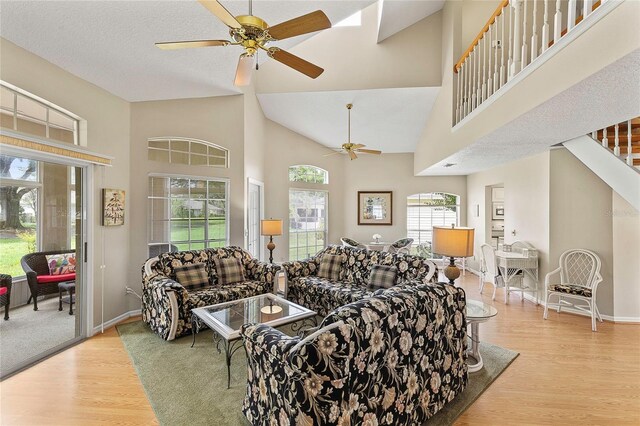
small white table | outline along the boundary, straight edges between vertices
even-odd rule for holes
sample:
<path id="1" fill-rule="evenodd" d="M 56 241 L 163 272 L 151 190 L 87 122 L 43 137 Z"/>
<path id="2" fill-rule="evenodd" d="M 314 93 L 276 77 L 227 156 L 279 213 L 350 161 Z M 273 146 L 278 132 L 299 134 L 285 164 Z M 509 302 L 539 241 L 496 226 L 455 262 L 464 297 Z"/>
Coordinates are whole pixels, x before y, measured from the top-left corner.
<path id="1" fill-rule="evenodd" d="M 483 368 L 483 361 L 479 349 L 480 338 L 479 333 L 479 324 L 487 321 L 498 314 L 496 308 L 480 301 L 466 299 L 466 314 L 467 322 L 471 327 L 471 333 L 470 335 L 472 343 L 471 350 L 467 352 L 467 356 L 468 372 L 476 372 Z"/>
<path id="2" fill-rule="evenodd" d="M 377 251 L 385 251 L 385 247 L 386 248 L 392 244 L 393 243 L 385 242 L 372 242 L 365 244 L 368 250 Z"/>
<path id="3" fill-rule="evenodd" d="M 529 292 L 535 295 L 536 304 L 539 304 L 538 287 L 538 256 L 525 256 L 519 252 L 515 252 L 495 251 L 497 267 L 498 267 L 505 282 L 505 304 L 508 304 L 509 293 L 514 291 L 522 293 L 521 294 L 524 301 L 524 292 Z M 518 274 L 523 274 L 530 277 L 534 283 L 534 287 L 530 287 L 526 285 L 522 275 Z"/>

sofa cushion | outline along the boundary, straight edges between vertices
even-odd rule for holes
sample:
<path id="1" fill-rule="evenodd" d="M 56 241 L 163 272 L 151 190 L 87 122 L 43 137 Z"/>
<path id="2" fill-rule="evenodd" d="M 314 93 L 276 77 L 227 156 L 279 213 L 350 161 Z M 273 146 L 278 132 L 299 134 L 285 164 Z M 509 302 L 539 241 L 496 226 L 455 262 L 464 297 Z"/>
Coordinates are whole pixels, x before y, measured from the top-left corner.
<path id="1" fill-rule="evenodd" d="M 204 263 L 197 263 L 195 264 L 184 265 L 175 268 L 176 280 L 184 287 L 189 290 L 205 287 L 209 285 L 209 280 L 207 271 Z"/>
<path id="2" fill-rule="evenodd" d="M 75 280 L 76 276 L 75 272 L 73 273 L 64 274 L 56 275 L 38 275 L 36 279 L 39 284 L 53 283 L 56 282 L 71 281 Z"/>
<path id="3" fill-rule="evenodd" d="M 50 275 L 59 275 L 66 274 L 75 273 L 75 268 L 76 264 L 75 253 L 62 253 L 58 254 L 46 255 L 46 260 L 49 267 Z"/>
<path id="4" fill-rule="evenodd" d="M 573 284 L 551 284 L 547 287 L 549 291 L 553 291 L 587 297 L 592 297 L 592 289 L 587 287 L 582 286 Z"/>
<path id="5" fill-rule="evenodd" d="M 244 268 L 239 258 L 232 257 L 222 258 L 214 257 L 214 263 L 218 280 L 218 284 L 225 285 L 236 283 L 244 281 Z"/>
<path id="6" fill-rule="evenodd" d="M 0 296 L 4 295 L 8 292 L 8 288 L 6 287 L 0 287 Z"/>
<path id="7" fill-rule="evenodd" d="M 318 277 L 327 279 L 332 280 L 339 280 L 341 275 L 343 259 L 341 255 L 324 254 L 320 261 L 320 265 L 318 271 Z"/>
<path id="8" fill-rule="evenodd" d="M 338 307 L 361 299 L 371 294 L 366 287 L 367 286 L 351 282 L 345 282 L 334 280 L 329 280 L 315 276 L 307 276 L 294 279 L 289 285 L 288 299 L 315 311 L 321 315 L 325 315 L 332 310 Z"/>
<path id="9" fill-rule="evenodd" d="M 227 285 L 219 285 L 211 286 L 189 292 L 189 301 L 193 307 L 201 307 L 258 295 L 268 293 L 272 291 L 272 284 L 260 281 L 246 281 Z"/>
<path id="10" fill-rule="evenodd" d="M 397 281 L 397 274 L 398 270 L 395 266 L 373 265 L 371 271 L 369 278 L 368 288 L 372 291 L 379 288 L 389 288 L 395 285 Z"/>

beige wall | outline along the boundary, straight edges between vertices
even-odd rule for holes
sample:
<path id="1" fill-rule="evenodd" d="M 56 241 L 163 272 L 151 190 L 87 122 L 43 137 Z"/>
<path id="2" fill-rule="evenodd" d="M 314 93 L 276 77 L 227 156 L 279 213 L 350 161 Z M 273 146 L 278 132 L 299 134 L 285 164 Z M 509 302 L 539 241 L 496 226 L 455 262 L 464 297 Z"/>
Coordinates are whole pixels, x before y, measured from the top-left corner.
<path id="1" fill-rule="evenodd" d="M 257 93 L 337 90 L 352 90 L 399 87 L 438 87 L 441 82 L 441 13 L 437 13 L 386 39 L 381 44 L 376 44 L 378 27 L 377 2 L 362 10 L 362 25 L 354 27 L 337 27 L 326 30 L 292 48 L 291 52 L 325 69 L 321 76 L 313 80 L 275 61 L 266 62 L 257 74 Z"/>
<path id="2" fill-rule="evenodd" d="M 614 295 L 614 311 L 616 317 L 629 319 L 637 322 L 640 317 L 640 263 L 638 259 L 640 255 L 640 213 L 635 209 L 618 194 L 613 192 L 612 208 L 611 212 L 613 224 L 613 261 Z"/>
<path id="3" fill-rule="evenodd" d="M 128 266 L 130 261 L 129 238 L 131 227 L 131 213 L 130 202 L 126 207 L 124 226 L 104 228 L 100 226 L 101 199 L 99 195 L 102 187 L 125 189 L 128 203 L 130 199 L 130 160 L 128 155 L 122 155 L 129 151 L 130 108 L 129 103 L 73 75 L 4 39 L 0 39 L 0 49 L 2 56 L 0 63 L 0 78 L 5 81 L 47 100 L 80 116 L 87 124 L 86 140 L 81 142 L 91 151 L 114 157 L 113 167 L 105 168 L 103 181 L 99 170 L 96 174 L 96 178 L 93 188 L 88 189 L 94 197 L 93 211 L 96 213 L 93 222 L 88 225 L 95 236 L 89 248 L 89 256 L 95 263 L 94 275 L 87 278 L 94 283 L 94 311 L 93 324 L 98 325 L 101 321 L 101 275 L 98 266 L 103 255 L 100 235 L 104 235 L 105 247 L 104 258 L 106 267 L 104 281 L 104 319 L 109 320 L 128 311 L 125 293 L 125 287 L 128 281 Z"/>
<path id="4" fill-rule="evenodd" d="M 140 267 L 147 258 L 147 244 L 148 238 L 147 217 L 148 178 L 150 173 L 155 173 L 201 177 L 213 177 L 226 178 L 230 180 L 228 197 L 229 205 L 230 229 L 229 240 L 231 244 L 244 246 L 245 183 L 244 116 L 244 100 L 242 95 L 222 97 L 143 102 L 131 103 L 131 145 L 129 150 L 131 161 L 131 194 L 129 198 L 131 205 L 131 257 L 127 264 L 129 273 L 128 285 L 135 289 L 140 289 Z M 192 166 L 151 161 L 147 159 L 147 142 L 149 138 L 173 136 L 197 139 L 211 142 L 229 149 L 229 168 L 217 168 L 206 166 Z M 139 301 L 132 299 L 130 303 L 130 309 L 139 308 Z"/>
<path id="5" fill-rule="evenodd" d="M 394 241 L 401 238 L 405 238 L 407 233 L 406 197 L 417 193 L 440 192 L 446 192 L 461 195 L 461 214 L 460 221 L 462 225 L 466 224 L 466 177 L 462 176 L 440 177 L 415 177 L 412 172 L 413 154 L 405 154 L 383 154 L 379 156 L 362 155 L 356 160 L 347 162 L 344 166 L 344 172 L 345 178 L 343 183 L 344 197 L 342 209 L 344 228 L 344 236 L 352 238 L 362 242 L 372 241 L 372 235 L 376 233 L 382 235 L 384 241 Z M 366 226 L 357 224 L 357 191 L 393 191 L 393 226 Z"/>

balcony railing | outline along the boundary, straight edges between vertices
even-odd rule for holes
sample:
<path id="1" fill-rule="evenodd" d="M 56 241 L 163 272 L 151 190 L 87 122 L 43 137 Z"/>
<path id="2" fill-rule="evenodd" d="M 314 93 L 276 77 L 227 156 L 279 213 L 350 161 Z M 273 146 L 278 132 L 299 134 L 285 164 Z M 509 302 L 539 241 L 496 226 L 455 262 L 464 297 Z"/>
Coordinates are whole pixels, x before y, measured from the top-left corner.
<path id="1" fill-rule="evenodd" d="M 498 7 L 468 48 L 454 66 L 456 95 L 454 124 L 458 123 L 490 98 L 509 81 L 529 65 L 535 62 L 538 57 L 578 25 L 584 25 L 583 21 L 606 0 L 597 1 L 591 0 L 504 0 Z"/>

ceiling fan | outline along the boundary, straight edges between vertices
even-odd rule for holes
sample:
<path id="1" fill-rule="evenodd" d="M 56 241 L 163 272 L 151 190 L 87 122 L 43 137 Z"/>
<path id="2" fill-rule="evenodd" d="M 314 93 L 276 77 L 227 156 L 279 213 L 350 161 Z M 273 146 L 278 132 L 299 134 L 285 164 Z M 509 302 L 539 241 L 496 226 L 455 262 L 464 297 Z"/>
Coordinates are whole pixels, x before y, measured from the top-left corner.
<path id="1" fill-rule="evenodd" d="M 265 47 L 270 41 L 281 40 L 329 28 L 331 27 L 331 23 L 323 11 L 318 10 L 281 23 L 270 27 L 263 19 L 252 15 L 252 0 L 249 0 L 249 14 L 234 17 L 226 8 L 216 0 L 197 0 L 201 4 L 228 26 L 230 35 L 232 40 L 203 40 L 168 42 L 154 43 L 159 49 L 169 50 L 202 47 L 237 45 L 241 46 L 244 50 L 239 59 L 234 84 L 238 86 L 245 86 L 250 84 L 252 70 L 256 62 L 256 56 L 260 50 L 264 50 L 268 56 L 314 79 L 321 75 L 324 70 L 316 65 L 277 47 Z"/>
<path id="2" fill-rule="evenodd" d="M 357 159 L 357 153 L 363 153 L 379 155 L 383 152 L 378 150 L 366 149 L 363 148 L 367 145 L 361 144 L 355 144 L 351 142 L 350 134 L 351 124 L 351 110 L 354 104 L 347 104 L 346 106 L 348 110 L 348 142 L 341 145 L 341 147 L 337 149 L 337 151 L 333 153 L 325 155 L 326 156 L 333 155 L 344 151 L 348 154 L 351 160 Z"/>

